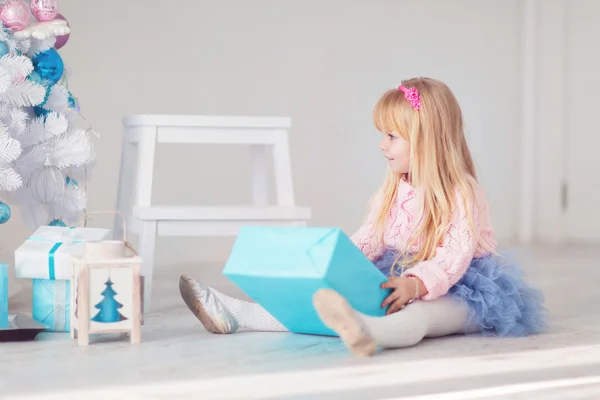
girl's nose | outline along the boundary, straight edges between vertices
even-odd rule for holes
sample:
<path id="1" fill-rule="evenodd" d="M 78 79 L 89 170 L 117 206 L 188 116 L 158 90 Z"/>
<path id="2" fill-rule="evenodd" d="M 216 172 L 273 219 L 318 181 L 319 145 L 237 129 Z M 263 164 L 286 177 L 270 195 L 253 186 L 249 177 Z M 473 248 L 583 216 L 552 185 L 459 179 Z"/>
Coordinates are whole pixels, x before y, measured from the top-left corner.
<path id="1" fill-rule="evenodd" d="M 387 143 L 385 139 L 382 139 L 380 143 L 380 144 L 379 148 L 380 146 L 381 151 L 386 151 L 387 149 Z"/>

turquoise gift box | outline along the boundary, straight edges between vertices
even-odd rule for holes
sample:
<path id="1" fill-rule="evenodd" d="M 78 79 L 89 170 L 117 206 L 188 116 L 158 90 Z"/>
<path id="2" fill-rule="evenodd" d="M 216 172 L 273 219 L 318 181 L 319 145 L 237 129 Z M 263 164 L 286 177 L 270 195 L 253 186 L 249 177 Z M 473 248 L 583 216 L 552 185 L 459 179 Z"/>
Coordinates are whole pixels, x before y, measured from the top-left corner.
<path id="1" fill-rule="evenodd" d="M 8 312 L 9 294 L 8 275 L 8 265 L 4 263 L 0 263 L 0 329 L 4 329 L 8 328 L 9 323 Z"/>
<path id="2" fill-rule="evenodd" d="M 103 229 L 83 227 L 66 227 L 40 226 L 30 237 L 15 250 L 15 270 L 17 278 L 29 278 L 33 280 L 32 293 L 32 316 L 35 321 L 46 326 L 51 332 L 68 332 L 70 328 L 70 282 L 72 271 L 72 265 L 71 256 L 83 256 L 85 242 L 103 240 L 111 232 L 107 229 Z"/>
<path id="3" fill-rule="evenodd" d="M 345 297 L 353 308 L 364 314 L 372 316 L 385 316 L 385 311 L 380 305 L 390 292 L 390 289 L 381 289 L 380 285 L 387 279 L 341 230 L 336 228 L 306 227 L 272 227 L 248 226 L 241 229 L 225 266 L 223 273 L 251 298 L 263 307 L 291 332 L 309 334 L 336 336 L 338 335 L 322 323 L 313 305 L 313 296 L 318 289 L 325 288 L 333 289 Z"/>
<path id="4" fill-rule="evenodd" d="M 32 316 L 34 320 L 46 327 L 48 331 L 55 332 L 70 332 L 70 282 L 67 280 L 57 280 L 33 279 L 32 284 Z"/>

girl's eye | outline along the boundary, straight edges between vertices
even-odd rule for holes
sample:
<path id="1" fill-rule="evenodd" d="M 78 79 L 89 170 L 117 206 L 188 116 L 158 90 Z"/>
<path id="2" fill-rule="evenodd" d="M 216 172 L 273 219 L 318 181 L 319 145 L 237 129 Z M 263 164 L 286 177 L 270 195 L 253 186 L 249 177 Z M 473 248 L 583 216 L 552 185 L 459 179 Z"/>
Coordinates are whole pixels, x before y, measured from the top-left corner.
<path id="1" fill-rule="evenodd" d="M 390 140 L 394 140 L 395 138 L 392 134 L 388 134 L 388 135 L 390 139 Z"/>

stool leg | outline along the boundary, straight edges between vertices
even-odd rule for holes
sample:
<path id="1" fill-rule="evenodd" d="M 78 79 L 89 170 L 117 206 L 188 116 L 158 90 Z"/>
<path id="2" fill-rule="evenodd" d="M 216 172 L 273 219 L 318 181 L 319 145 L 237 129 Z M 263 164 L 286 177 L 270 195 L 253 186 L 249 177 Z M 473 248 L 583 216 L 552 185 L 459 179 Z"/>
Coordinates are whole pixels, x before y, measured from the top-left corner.
<path id="1" fill-rule="evenodd" d="M 155 249 L 157 221 L 143 221 L 141 227 L 139 238 L 139 254 L 142 259 L 142 271 L 141 273 L 144 277 L 144 300 L 143 309 L 145 314 L 149 312 L 151 308 L 151 298 L 153 275 Z"/>
<path id="2" fill-rule="evenodd" d="M 282 131 L 273 147 L 273 156 L 277 203 L 280 206 L 292 206 L 295 204 L 292 180 L 290 155 L 287 134 Z"/>
<path id="3" fill-rule="evenodd" d="M 136 162 L 137 169 L 136 174 L 136 185 L 134 206 L 149 207 L 151 203 L 153 179 L 154 163 L 157 135 L 157 127 L 144 127 L 139 130 L 138 155 Z M 139 246 L 138 251 L 143 260 L 142 273 L 145 279 L 144 286 L 144 311 L 147 312 L 151 310 L 151 297 L 156 231 L 156 221 L 142 221 L 139 233 Z"/>
<path id="4" fill-rule="evenodd" d="M 130 213 L 130 207 L 133 194 L 136 162 L 136 145 L 128 140 L 126 135 L 123 141 L 123 147 L 121 157 L 121 164 L 119 174 L 119 179 L 117 197 L 117 210 L 121 212 L 126 218 Z M 116 214 L 114 224 L 114 234 L 116 240 L 121 240 L 123 237 L 123 222 L 120 216 Z"/>
<path id="5" fill-rule="evenodd" d="M 252 171 L 252 182 L 253 202 L 255 206 L 266 206 L 268 203 L 269 192 L 268 181 L 268 172 L 266 154 L 266 147 L 263 145 L 252 145 L 251 150 L 252 162 L 253 166 Z"/>
<path id="6" fill-rule="evenodd" d="M 138 146 L 138 156 L 136 162 L 137 167 L 136 176 L 136 185 L 135 206 L 150 206 L 151 204 L 154 168 L 156 141 L 157 137 L 156 128 L 152 127 L 141 129 L 140 140 Z"/>

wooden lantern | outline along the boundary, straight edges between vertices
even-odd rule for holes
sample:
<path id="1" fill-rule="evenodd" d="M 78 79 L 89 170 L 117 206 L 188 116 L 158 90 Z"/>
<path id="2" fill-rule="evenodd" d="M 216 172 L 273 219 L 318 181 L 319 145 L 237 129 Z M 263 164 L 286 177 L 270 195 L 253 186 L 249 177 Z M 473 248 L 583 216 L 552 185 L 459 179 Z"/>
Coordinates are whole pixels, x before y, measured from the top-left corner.
<path id="1" fill-rule="evenodd" d="M 139 344 L 141 340 L 142 308 L 142 294 L 140 272 L 142 261 L 137 252 L 127 241 L 102 241 L 85 243 L 86 249 L 82 257 L 73 257 L 71 284 L 71 321 L 70 326 L 71 338 L 77 338 L 79 346 L 85 346 L 89 344 L 89 335 L 99 333 L 129 333 L 131 344 Z"/>

